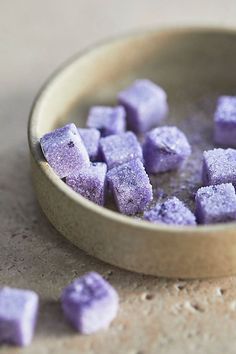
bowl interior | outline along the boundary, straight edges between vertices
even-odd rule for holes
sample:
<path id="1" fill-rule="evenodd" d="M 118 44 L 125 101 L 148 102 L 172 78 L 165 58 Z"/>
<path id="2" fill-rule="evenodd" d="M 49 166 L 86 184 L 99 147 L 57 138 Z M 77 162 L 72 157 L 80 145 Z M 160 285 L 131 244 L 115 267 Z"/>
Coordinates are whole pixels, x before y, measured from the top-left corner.
<path id="1" fill-rule="evenodd" d="M 169 118 L 162 124 L 176 125 L 186 133 L 193 149 L 192 156 L 181 171 L 159 175 L 151 178 L 154 189 L 154 201 L 160 200 L 167 195 L 175 195 L 184 201 L 194 211 L 194 194 L 201 184 L 201 168 L 202 152 L 213 147 L 213 115 L 216 98 L 221 94 L 236 94 L 236 82 L 233 74 L 236 70 L 236 41 L 234 32 L 213 30 L 171 30 L 132 36 L 117 40 L 93 49 L 83 56 L 73 61 L 55 77 L 46 93 L 47 97 L 40 106 L 40 114 L 31 131 L 33 141 L 36 147 L 39 138 L 45 133 L 67 122 L 73 122 L 78 126 L 84 127 L 90 106 L 101 104 L 116 104 L 117 93 L 137 78 L 147 78 L 162 86 L 167 91 L 170 110 Z M 44 163 L 40 149 L 36 148 L 39 160 Z M 107 207 L 115 210 L 112 200 L 108 200 Z"/>

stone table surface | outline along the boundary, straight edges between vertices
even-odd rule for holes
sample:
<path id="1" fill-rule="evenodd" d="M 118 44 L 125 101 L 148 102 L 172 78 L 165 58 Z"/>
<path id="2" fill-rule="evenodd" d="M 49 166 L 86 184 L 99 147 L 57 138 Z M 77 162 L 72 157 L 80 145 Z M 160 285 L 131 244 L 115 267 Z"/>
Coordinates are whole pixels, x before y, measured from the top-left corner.
<path id="1" fill-rule="evenodd" d="M 36 334 L 32 345 L 22 350 L 5 346 L 0 349 L 0 353 L 48 353 L 52 354 L 95 353 L 126 353 L 130 354 L 153 353 L 204 353 L 211 354 L 224 353 L 235 353 L 236 339 L 236 277 L 215 280 L 193 281 L 168 280 L 135 274 L 112 267 L 88 256 L 65 240 L 53 229 L 40 210 L 31 184 L 26 133 L 26 125 L 31 104 L 37 91 L 45 79 L 58 65 L 75 52 L 102 39 L 131 30 L 177 24 L 215 26 L 235 26 L 236 1 L 232 1 L 147 0 L 48 0 L 26 0 L 22 1 L 0 0 L 0 11 L 0 151 L 0 283 L 10 286 L 35 289 L 41 296 L 41 309 Z M 96 270 L 109 279 L 119 292 L 121 303 L 119 314 L 109 330 L 90 336 L 82 336 L 75 333 L 63 319 L 58 300 L 62 288 L 74 278 L 91 270 Z"/>

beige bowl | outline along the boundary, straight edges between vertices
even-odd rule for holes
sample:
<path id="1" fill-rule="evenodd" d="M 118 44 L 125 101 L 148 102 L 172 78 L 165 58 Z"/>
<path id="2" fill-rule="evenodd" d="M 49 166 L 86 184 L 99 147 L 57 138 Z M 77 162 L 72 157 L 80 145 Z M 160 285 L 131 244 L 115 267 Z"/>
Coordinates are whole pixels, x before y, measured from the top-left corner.
<path id="1" fill-rule="evenodd" d="M 186 105 L 194 101 L 204 93 L 219 93 L 236 92 L 236 32 L 230 30 L 206 29 L 172 29 L 147 32 L 143 34 L 131 35 L 103 44 L 76 56 L 53 75 L 41 91 L 34 104 L 29 121 L 29 143 L 31 156 L 33 180 L 39 202 L 45 214 L 58 231 L 77 246 L 91 255 L 119 267 L 138 272 L 160 276 L 186 278 L 197 278 L 221 276 L 236 273 L 236 223 L 194 227 L 178 227 L 153 224 L 122 215 L 114 211 L 97 206 L 74 192 L 62 182 L 44 160 L 38 143 L 41 136 L 68 121 L 83 124 L 89 106 L 95 103 L 114 102 L 117 92 L 136 78 L 150 78 L 164 86 L 168 93 L 172 110 L 179 121 Z M 199 117 L 199 125 L 203 124 L 203 118 Z"/>

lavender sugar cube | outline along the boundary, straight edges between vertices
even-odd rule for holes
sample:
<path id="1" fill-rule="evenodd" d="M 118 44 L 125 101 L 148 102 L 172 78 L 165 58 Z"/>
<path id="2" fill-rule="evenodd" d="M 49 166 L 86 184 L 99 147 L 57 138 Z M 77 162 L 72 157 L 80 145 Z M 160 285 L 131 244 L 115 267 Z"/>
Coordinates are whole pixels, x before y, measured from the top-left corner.
<path id="1" fill-rule="evenodd" d="M 143 155 L 145 163 L 145 167 L 148 173 L 155 173 L 164 172 L 177 169 L 181 167 L 184 162 L 189 156 L 191 153 L 191 148 L 185 135 L 176 127 L 167 126 L 165 127 L 159 127 L 152 130 L 146 134 L 145 140 L 143 146 Z"/>
<path id="2" fill-rule="evenodd" d="M 138 212 L 142 212 L 152 199 L 153 198 L 152 187 L 150 183 L 149 178 L 146 172 L 142 163 L 139 159 L 135 159 L 128 162 L 112 169 L 107 173 L 107 179 L 110 187 L 114 196 L 115 201 L 118 209 L 121 213 L 128 215 L 133 215 Z"/>
<path id="3" fill-rule="evenodd" d="M 236 147 L 236 96 L 220 96 L 217 102 L 217 107 L 214 116 L 214 139 L 217 144 L 228 147 Z"/>
<path id="4" fill-rule="evenodd" d="M 101 138 L 100 143 L 100 150 L 102 158 L 107 164 L 108 168 L 109 169 L 129 161 L 133 159 L 138 158 L 142 160 L 143 156 L 141 147 L 134 133 L 130 132 L 125 133 L 116 135 L 108 136 L 110 137 Z"/>
<path id="5" fill-rule="evenodd" d="M 133 84 L 123 91 L 119 93 L 118 98 L 119 103 L 125 107 L 127 115 L 127 120 L 129 128 L 137 133 L 143 133 L 158 125 L 166 116 L 168 111 L 167 96 L 164 90 L 159 86 L 148 80 L 136 80 Z"/>
<path id="6" fill-rule="evenodd" d="M 114 288 L 104 279 L 98 274 L 94 272 L 91 272 L 76 280 L 64 289 L 61 298 L 62 308 L 65 316 L 75 329 L 83 334 L 90 334 L 102 329 L 108 328 L 111 322 L 117 316 L 119 302 L 118 295 Z"/>
<path id="7" fill-rule="evenodd" d="M 118 134 L 123 133 L 126 129 L 126 114 L 124 108 L 121 106 L 112 107 L 104 106 L 95 106 L 90 109 L 87 122 L 87 128 L 95 128 L 100 131 L 102 136 L 106 136 L 114 134 Z"/>
<path id="8" fill-rule="evenodd" d="M 69 175 L 75 170 L 77 170 L 89 165 L 90 163 L 88 154 L 83 142 L 74 124 L 68 124 L 64 126 L 44 135 L 40 140 L 41 147 L 46 160 L 61 179 Z"/>
<path id="9" fill-rule="evenodd" d="M 90 166 L 72 174 L 66 178 L 66 184 L 72 188 L 76 192 L 80 194 L 91 201 L 99 205 L 103 206 L 105 199 L 106 181 L 106 177 L 107 167 L 105 163 L 92 163 Z"/>
<path id="10" fill-rule="evenodd" d="M 204 185 L 212 185 L 224 183 L 231 183 L 236 186 L 236 149 L 230 149 L 232 148 L 226 149 L 220 148 L 206 151 L 203 154 L 203 160 L 202 177 Z"/>
<path id="11" fill-rule="evenodd" d="M 0 289 L 0 343 L 7 343 L 16 345 L 21 346 L 26 346 L 30 344 L 33 338 L 34 332 L 38 311 L 38 296 L 35 292 L 27 290 L 16 289 L 14 288 L 4 287 Z"/>
<path id="12" fill-rule="evenodd" d="M 197 191 L 196 198 L 196 214 L 198 222 L 202 224 L 206 224 L 224 222 L 236 220 L 236 196 L 234 187 L 230 182 L 225 184 L 215 185 L 201 188 Z"/>
<path id="13" fill-rule="evenodd" d="M 194 214 L 186 207 L 184 203 L 177 198 L 173 197 L 162 203 L 157 203 L 154 208 L 149 210 L 144 213 L 144 219 L 151 222 L 156 223 L 160 223 L 180 225 L 196 225 L 196 220 Z"/>
<path id="14" fill-rule="evenodd" d="M 89 157 L 91 161 L 95 161 L 98 159 L 99 155 L 99 145 L 100 135 L 101 135 L 99 130 L 91 128 L 92 129 L 80 128 L 79 127 L 78 131 L 80 135 L 87 150 Z"/>

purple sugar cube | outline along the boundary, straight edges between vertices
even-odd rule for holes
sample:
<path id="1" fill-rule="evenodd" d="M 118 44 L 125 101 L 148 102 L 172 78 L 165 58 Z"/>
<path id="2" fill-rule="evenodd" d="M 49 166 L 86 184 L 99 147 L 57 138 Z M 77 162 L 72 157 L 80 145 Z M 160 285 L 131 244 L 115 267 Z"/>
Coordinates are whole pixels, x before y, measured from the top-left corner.
<path id="1" fill-rule="evenodd" d="M 26 346 L 30 344 L 32 340 L 36 323 L 38 311 L 38 302 L 39 304 L 38 296 L 34 291 L 24 290 L 6 287 L 2 287 L 0 290 L 0 343 L 5 343 L 17 345 L 22 346 Z"/>
<path id="2" fill-rule="evenodd" d="M 227 184 L 222 184 L 205 187 L 200 188 L 197 192 L 196 197 L 196 214 L 198 222 L 202 224 L 207 224 L 214 223 L 231 221 L 236 220 L 236 196 L 234 186 L 230 183 L 225 183 Z"/>
<path id="3" fill-rule="evenodd" d="M 90 109 L 87 122 L 87 128 L 95 128 L 100 131 L 102 136 L 106 136 L 114 134 L 118 134 L 123 133 L 126 129 L 126 114 L 124 108 L 121 106 L 112 107 L 104 106 L 95 106 Z"/>
<path id="4" fill-rule="evenodd" d="M 177 198 L 173 197 L 162 203 L 156 203 L 155 207 L 149 210 L 144 213 L 144 219 L 151 222 L 156 223 L 160 223 L 180 225 L 196 225 L 196 220 L 194 214 L 186 207 L 184 203 Z"/>
<path id="5" fill-rule="evenodd" d="M 44 135 L 40 140 L 41 147 L 46 160 L 61 179 L 71 174 L 75 170 L 77 170 L 89 165 L 90 163 L 88 154 L 83 142 L 74 124 L 68 124 L 64 126 Z"/>
<path id="6" fill-rule="evenodd" d="M 90 334 L 102 329 L 107 329 L 112 321 L 117 315 L 119 303 L 118 295 L 114 288 L 101 276 L 95 272 L 91 272 L 77 279 L 65 288 L 62 293 L 61 299 L 63 312 L 68 321 L 72 324 L 75 329 L 83 334 Z"/>
<path id="7" fill-rule="evenodd" d="M 77 172 L 76 171 L 72 174 L 66 178 L 66 184 L 72 188 L 76 192 L 82 195 L 82 196 L 99 205 L 104 205 L 105 197 L 106 181 L 106 177 L 107 167 L 105 163 L 93 163 L 88 167 L 84 168 Z"/>
<path id="8" fill-rule="evenodd" d="M 118 99 L 119 103 L 125 107 L 127 115 L 127 120 L 129 128 L 137 133 L 143 133 L 158 125 L 166 116 L 168 112 L 167 96 L 164 90 L 159 86 L 148 80 L 136 80 L 133 84 L 123 91 L 119 92 Z"/>
<path id="9" fill-rule="evenodd" d="M 217 107 L 214 116 L 214 138 L 216 143 L 223 146 L 230 147 L 236 147 L 236 96 L 220 96 L 217 102 Z"/>
<path id="10" fill-rule="evenodd" d="M 118 209 L 121 213 L 128 215 L 133 215 L 138 212 L 142 212 L 152 199 L 153 198 L 152 187 L 150 183 L 149 178 L 146 172 L 142 163 L 139 159 L 135 159 L 128 162 L 112 169 L 107 173 L 107 179 L 110 187 L 114 196 L 115 201 Z"/>
<path id="11" fill-rule="evenodd" d="M 224 183 L 233 183 L 236 187 L 236 149 L 230 149 L 232 148 L 226 149 L 220 148 L 206 151 L 203 154 L 203 160 L 202 177 L 204 185 L 212 185 Z"/>
<path id="12" fill-rule="evenodd" d="M 143 154 L 145 163 L 145 167 L 148 173 L 155 173 L 164 172 L 177 169 L 181 167 L 184 162 L 189 156 L 191 153 L 191 148 L 185 135 L 178 128 L 169 126 L 155 128 L 147 133 L 145 139 L 143 146 Z"/>
<path id="13" fill-rule="evenodd" d="M 80 128 L 79 127 L 78 131 L 80 135 L 87 150 L 89 157 L 91 161 L 95 161 L 98 159 L 99 151 L 99 145 L 100 135 L 101 135 L 99 130 L 91 128 L 92 129 Z"/>
<path id="14" fill-rule="evenodd" d="M 138 158 L 143 159 L 141 147 L 136 137 L 133 132 L 127 132 L 125 133 L 116 135 L 108 136 L 110 137 L 101 138 L 100 143 L 100 150 L 103 160 L 107 163 L 108 169 L 110 169 L 116 166 L 120 165 L 133 159 Z"/>

